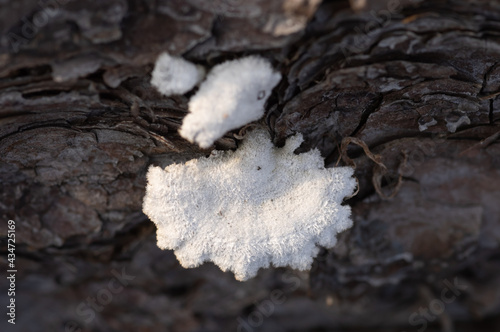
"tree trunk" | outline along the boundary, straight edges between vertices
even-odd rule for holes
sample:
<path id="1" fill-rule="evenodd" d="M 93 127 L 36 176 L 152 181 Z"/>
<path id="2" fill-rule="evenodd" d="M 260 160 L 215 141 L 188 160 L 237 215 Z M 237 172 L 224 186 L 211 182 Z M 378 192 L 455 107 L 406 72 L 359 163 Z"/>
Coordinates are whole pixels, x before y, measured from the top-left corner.
<path id="1" fill-rule="evenodd" d="M 1 319 L 1 331 L 279 331 L 336 329 L 382 331 L 473 331 L 499 328 L 500 317 L 500 3 L 495 1 L 350 1 L 245 1 L 159 0 L 45 1 L 0 1 L 0 215 L 4 223 L 14 219 L 16 232 L 16 326 Z M 147 167 L 152 164 L 166 165 L 210 154 L 184 140 L 176 133 L 187 111 L 188 95 L 165 99 L 148 83 L 155 59 L 164 50 L 210 68 L 225 60 L 256 53 L 269 58 L 284 77 L 266 105 L 265 121 L 277 146 L 300 131 L 306 139 L 297 152 L 319 148 L 327 166 L 354 161 L 360 192 L 346 203 L 352 206 L 354 226 L 340 235 L 335 249 L 323 250 L 310 271 L 300 272 L 282 268 L 261 270 L 256 278 L 242 284 L 210 263 L 194 269 L 182 269 L 172 252 L 156 248 L 155 227 L 141 212 Z M 239 141 L 230 133 L 215 143 L 217 149 L 236 149 Z M 2 261 L 7 262 L 7 227 L 2 227 Z M 8 302 L 6 290 L 0 296 Z"/>

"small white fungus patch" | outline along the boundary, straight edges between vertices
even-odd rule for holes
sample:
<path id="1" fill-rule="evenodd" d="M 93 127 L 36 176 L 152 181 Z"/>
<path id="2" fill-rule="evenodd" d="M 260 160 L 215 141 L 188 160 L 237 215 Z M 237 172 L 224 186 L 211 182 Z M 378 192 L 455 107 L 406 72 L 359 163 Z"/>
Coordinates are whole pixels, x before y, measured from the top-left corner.
<path id="1" fill-rule="evenodd" d="M 455 114 L 449 114 L 445 119 L 447 128 L 449 132 L 454 133 L 455 133 L 457 129 L 463 125 L 468 125 L 471 123 L 470 119 L 466 114 L 462 114 L 459 116 Z"/>
<path id="2" fill-rule="evenodd" d="M 437 124 L 437 122 L 433 117 L 427 116 L 422 116 L 418 121 L 419 127 L 419 131 L 422 132 L 433 126 Z"/>
<path id="3" fill-rule="evenodd" d="M 296 156 L 293 152 L 302 142 L 302 136 L 298 135 L 289 139 L 283 148 L 274 147 L 267 132 L 258 130 L 250 133 L 238 150 L 225 152 L 215 151 L 210 157 L 192 160 L 184 164 L 176 164 L 163 168 L 150 166 L 147 176 L 148 182 L 143 210 L 157 226 L 157 245 L 163 249 L 173 249 L 183 267 L 195 267 L 206 261 L 212 261 L 224 271 L 233 271 L 238 280 L 245 280 L 256 275 L 259 268 L 267 267 L 271 264 L 277 267 L 289 266 L 302 270 L 309 269 L 320 248 L 316 246 L 333 247 L 336 242 L 336 234 L 352 226 L 350 207 L 341 205 L 344 198 L 352 194 L 356 186 L 352 168 L 348 167 L 324 168 L 324 161 L 317 149 Z"/>
<path id="4" fill-rule="evenodd" d="M 281 74 L 275 72 L 268 61 L 259 57 L 252 56 L 226 62 L 216 66 L 210 72 L 198 91 L 191 99 L 189 103 L 189 113 L 184 119 L 180 132 L 181 136 L 193 143 L 197 143 L 201 148 L 207 148 L 227 132 L 259 119 L 264 113 L 264 105 L 272 90 L 281 79 Z"/>
<path id="5" fill-rule="evenodd" d="M 167 53 L 162 53 L 157 60 L 152 75 L 151 84 L 161 93 L 166 96 L 183 94 L 191 90 L 204 78 L 205 72 L 203 67 L 194 64 L 180 57 L 171 56 Z"/>

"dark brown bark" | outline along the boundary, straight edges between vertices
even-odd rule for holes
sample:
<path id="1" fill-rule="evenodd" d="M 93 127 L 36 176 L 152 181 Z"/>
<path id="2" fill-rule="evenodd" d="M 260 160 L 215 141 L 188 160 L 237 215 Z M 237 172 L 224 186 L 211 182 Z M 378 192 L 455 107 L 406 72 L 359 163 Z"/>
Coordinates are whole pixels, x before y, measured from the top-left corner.
<path id="1" fill-rule="evenodd" d="M 315 13 L 315 1 L 203 1 L 59 1 L 51 13 L 48 5 L 30 0 L 0 3 L 0 215 L 3 221 L 16 220 L 18 321 L 15 327 L 1 320 L 1 331 L 63 331 L 75 326 L 84 331 L 234 331 L 244 319 L 254 331 L 309 331 L 344 327 L 348 330 L 415 331 L 427 324 L 428 331 L 477 331 L 482 328 L 492 331 L 500 324 L 500 118 L 500 3 L 488 1 L 372 1 L 368 8 L 353 0 L 354 12 L 346 1 L 325 1 Z M 359 146 L 351 144 L 343 156 L 353 158 L 361 191 L 347 202 L 352 206 L 354 226 L 340 236 L 336 248 L 323 250 L 309 273 L 276 268 L 261 271 L 258 277 L 242 284 L 210 263 L 188 271 L 179 266 L 172 252 L 156 248 L 154 226 L 141 212 L 147 166 L 179 162 L 208 154 L 180 138 L 176 131 L 187 111 L 188 95 L 164 99 L 148 83 L 156 56 L 165 50 L 209 67 L 228 59 L 256 53 L 269 58 L 285 77 L 269 100 L 265 120 L 278 147 L 293 133 L 304 133 L 305 141 L 297 153 L 318 147 L 330 167 L 342 157 L 340 146 L 344 137 L 357 137 L 379 156 L 382 167 L 376 165 Z M 90 297 L 100 296 L 122 269 L 134 277 L 101 308 L 83 311 L 77 308 Z M 235 149 L 239 142 L 230 132 L 214 146 L 219 149 Z M 273 291 L 280 290 L 287 298 L 278 304 L 271 302 Z M 271 315 L 262 315 L 263 303 L 273 303 Z M 3 262 L 6 257 L 5 236 L 2 240 Z M 440 305 L 446 302 L 446 311 L 439 315 Z M 307 28 L 299 29 L 309 17 Z"/>

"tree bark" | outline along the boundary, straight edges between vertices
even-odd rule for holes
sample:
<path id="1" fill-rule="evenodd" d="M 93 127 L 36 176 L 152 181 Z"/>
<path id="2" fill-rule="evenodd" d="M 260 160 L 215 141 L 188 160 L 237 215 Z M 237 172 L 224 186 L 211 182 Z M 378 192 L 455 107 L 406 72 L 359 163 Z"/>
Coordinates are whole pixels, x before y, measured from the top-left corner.
<path id="1" fill-rule="evenodd" d="M 341 328 L 377 331 L 454 331 L 492 330 L 500 325 L 500 61 L 500 3 L 495 1 L 350 1 L 230 1 L 124 0 L 40 2 L 27 0 L 15 2 L 0 1 L 0 215 L 3 221 L 16 220 L 16 246 L 18 318 L 15 331 L 153 331 L 211 331 L 244 330 L 275 331 L 333 329 Z M 210 154 L 184 140 L 176 133 L 186 113 L 189 95 L 163 98 L 149 83 L 155 59 L 164 50 L 207 67 L 245 55 L 258 54 L 271 60 L 284 77 L 266 104 L 265 123 L 278 147 L 294 133 L 302 133 L 306 139 L 296 153 L 319 148 L 328 167 L 354 161 L 360 192 L 345 203 L 352 206 L 354 226 L 340 235 L 336 247 L 322 252 L 308 273 L 279 268 L 262 270 L 256 278 L 242 284 L 210 263 L 191 270 L 180 267 L 172 252 L 156 248 L 155 227 L 141 212 L 147 167 L 152 164 L 166 165 Z M 213 148 L 236 149 L 239 141 L 229 132 Z M 7 252 L 7 228 L 2 226 L 2 252 Z M 0 330 L 10 332 L 13 326 L 2 320 Z"/>

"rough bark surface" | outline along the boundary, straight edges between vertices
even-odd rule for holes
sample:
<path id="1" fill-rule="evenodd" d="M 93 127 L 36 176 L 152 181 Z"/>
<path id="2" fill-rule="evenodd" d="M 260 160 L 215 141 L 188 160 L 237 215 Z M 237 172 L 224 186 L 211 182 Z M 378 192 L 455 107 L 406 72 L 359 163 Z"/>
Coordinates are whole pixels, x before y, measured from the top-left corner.
<path id="1" fill-rule="evenodd" d="M 0 329 L 4 331 L 348 331 L 423 331 L 498 331 L 500 327 L 500 3 L 494 1 L 351 1 L 279 0 L 275 1 L 203 0 L 0 1 L 0 216 L 4 225 L 10 218 L 16 221 L 17 288 L 18 318 L 14 327 L 2 319 Z M 361 191 L 347 202 L 352 206 L 354 226 L 340 236 L 337 247 L 321 252 L 310 272 L 275 269 L 262 270 L 256 278 L 242 284 L 210 263 L 194 269 L 182 269 L 172 252 L 156 248 L 154 226 L 141 212 L 147 167 L 151 164 L 165 165 L 209 154 L 180 138 L 177 131 L 187 111 L 188 96 L 164 98 L 149 85 L 150 75 L 156 56 L 164 50 L 209 67 L 228 59 L 256 53 L 269 58 L 284 77 L 268 102 L 265 122 L 278 146 L 297 131 L 306 137 L 298 152 L 319 148 L 328 167 L 352 157 Z M 362 140 L 385 166 L 379 167 L 354 143 L 341 152 L 342 140 L 348 136 Z M 236 149 L 239 141 L 230 133 L 216 143 L 218 149 Z M 6 261 L 6 227 L 2 227 L 2 267 Z"/>

